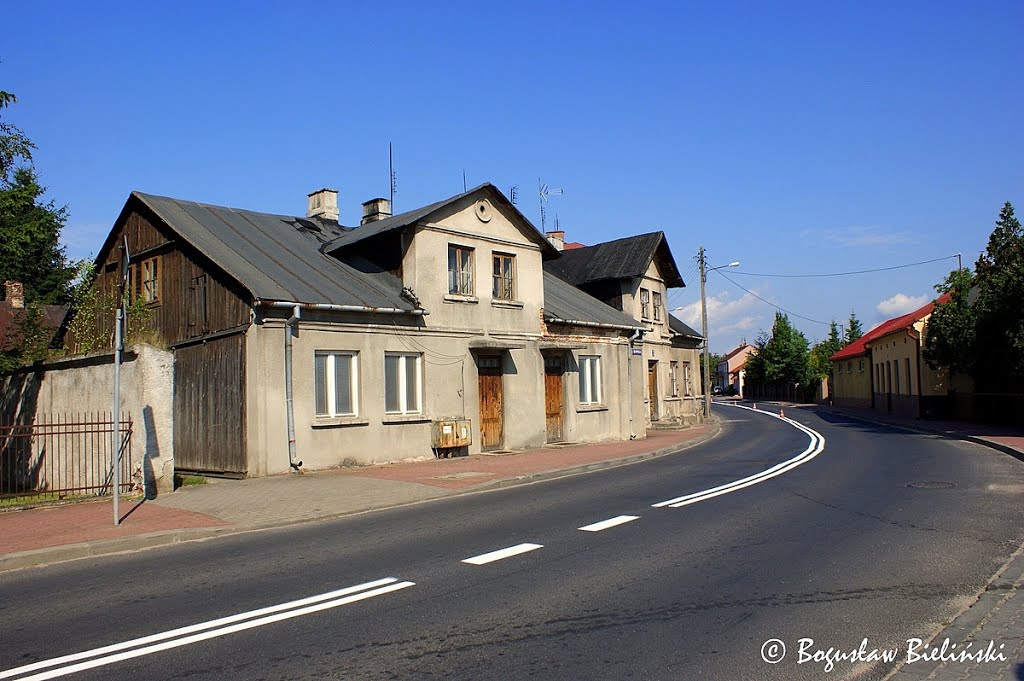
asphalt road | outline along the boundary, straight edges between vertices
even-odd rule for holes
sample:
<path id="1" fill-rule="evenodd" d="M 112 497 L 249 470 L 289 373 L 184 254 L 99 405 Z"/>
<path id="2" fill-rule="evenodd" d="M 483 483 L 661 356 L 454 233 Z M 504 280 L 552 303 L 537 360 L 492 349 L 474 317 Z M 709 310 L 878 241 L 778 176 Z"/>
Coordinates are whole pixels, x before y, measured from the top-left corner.
<path id="1" fill-rule="evenodd" d="M 786 414 L 825 436 L 825 449 L 809 462 L 759 484 L 679 508 L 651 505 L 762 472 L 807 450 L 813 438 L 783 421 L 730 407 L 715 407 L 726 423 L 722 435 L 705 446 L 639 464 L 353 517 L 0 575 L 0 678 L 47 678 L 94 659 L 103 665 L 74 672 L 65 678 L 228 679 L 576 679 L 756 679 L 883 678 L 895 663 L 840 663 L 826 675 L 824 661 L 798 661 L 799 639 L 814 639 L 807 651 L 856 648 L 905 649 L 908 637 L 927 639 L 964 608 L 1024 540 L 1024 507 L 1019 503 L 1024 463 L 981 446 L 871 425 L 807 409 Z M 2 671 L 83 651 L 90 655 L 6 677 Z M 781 639 L 789 654 L 775 665 L 761 659 L 766 640 Z M 522 553 L 484 564 L 487 553 L 511 547 Z M 614 518 L 620 523 L 595 532 L 576 529 Z M 129 640 L 124 650 L 94 651 Z M 191 625 L 203 625 L 161 638 L 162 633 Z"/>

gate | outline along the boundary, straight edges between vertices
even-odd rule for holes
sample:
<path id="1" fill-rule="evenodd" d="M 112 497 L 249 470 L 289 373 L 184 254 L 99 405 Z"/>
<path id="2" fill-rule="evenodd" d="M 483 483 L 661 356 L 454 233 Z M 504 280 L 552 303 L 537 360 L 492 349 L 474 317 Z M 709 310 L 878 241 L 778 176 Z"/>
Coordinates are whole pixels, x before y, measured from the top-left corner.
<path id="1" fill-rule="evenodd" d="M 239 333 L 175 349 L 174 416 L 175 470 L 244 476 L 247 471 L 245 439 L 246 410 L 245 405 L 245 334 Z"/>
<path id="2" fill-rule="evenodd" d="M 56 500 L 72 497 L 112 495 L 114 419 L 110 413 L 38 414 L 30 424 L 0 424 L 0 505 L 33 499 Z M 119 473 L 119 491 L 124 494 L 143 484 L 141 480 L 133 481 L 134 468 L 131 451 L 133 424 L 130 415 L 122 414 L 119 425 L 121 437 L 121 465 Z"/>

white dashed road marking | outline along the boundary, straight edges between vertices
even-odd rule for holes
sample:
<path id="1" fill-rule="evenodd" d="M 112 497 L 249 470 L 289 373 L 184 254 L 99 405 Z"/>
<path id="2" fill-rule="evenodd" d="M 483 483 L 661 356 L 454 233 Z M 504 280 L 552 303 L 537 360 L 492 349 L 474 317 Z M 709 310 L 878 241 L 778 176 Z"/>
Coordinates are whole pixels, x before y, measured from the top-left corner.
<path id="1" fill-rule="evenodd" d="M 639 519 L 639 516 L 621 515 L 609 519 L 578 528 L 580 531 L 597 532 Z"/>
<path id="2" fill-rule="evenodd" d="M 539 549 L 544 547 L 542 545 L 530 543 L 523 543 L 518 545 L 494 551 L 465 559 L 462 562 L 475 565 L 481 565 Z"/>

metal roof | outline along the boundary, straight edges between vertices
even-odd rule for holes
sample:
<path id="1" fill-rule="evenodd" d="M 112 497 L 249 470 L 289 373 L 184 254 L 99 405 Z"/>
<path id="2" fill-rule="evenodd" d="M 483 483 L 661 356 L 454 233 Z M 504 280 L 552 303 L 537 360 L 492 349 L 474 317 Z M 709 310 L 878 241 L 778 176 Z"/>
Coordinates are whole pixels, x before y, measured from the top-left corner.
<path id="1" fill-rule="evenodd" d="M 663 232 L 659 231 L 619 239 L 581 248 L 563 250 L 559 258 L 551 262 L 550 266 L 566 280 L 577 286 L 592 282 L 610 279 L 621 279 L 643 276 L 654 259 L 668 288 L 676 288 L 685 286 Z"/>
<path id="2" fill-rule="evenodd" d="M 475 194 L 485 195 L 493 201 L 501 203 L 519 219 L 525 234 L 535 243 L 539 245 L 546 256 L 553 257 L 559 253 L 551 244 L 515 206 L 492 183 L 484 183 L 468 191 L 417 209 L 396 215 L 348 230 L 334 238 L 323 246 L 324 252 L 334 254 L 352 245 L 382 234 L 403 228 L 421 221 L 425 221 L 428 217 L 451 204 Z"/>
<path id="3" fill-rule="evenodd" d="M 626 329 L 645 328 L 635 319 L 584 292 L 553 274 L 544 271 L 544 314 L 546 320 L 556 319 L 608 325 Z"/>
<path id="4" fill-rule="evenodd" d="M 668 316 L 669 326 L 671 331 L 678 335 L 698 340 L 703 340 L 703 336 L 698 332 L 690 327 L 686 324 L 670 313 Z"/>
<path id="5" fill-rule="evenodd" d="M 362 272 L 320 251 L 321 245 L 344 234 L 344 228 L 322 220 L 261 213 L 133 192 L 132 196 L 141 201 L 183 239 L 223 269 L 259 300 L 414 309 L 401 295 L 402 285 L 398 278 L 386 272 Z"/>

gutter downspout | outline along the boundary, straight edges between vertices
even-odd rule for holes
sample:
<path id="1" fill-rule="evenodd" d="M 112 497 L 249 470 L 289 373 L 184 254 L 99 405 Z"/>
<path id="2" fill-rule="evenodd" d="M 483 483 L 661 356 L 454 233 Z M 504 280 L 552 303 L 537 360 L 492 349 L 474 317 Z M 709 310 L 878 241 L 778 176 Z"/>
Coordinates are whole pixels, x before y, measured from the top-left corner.
<path id="1" fill-rule="evenodd" d="M 293 333 L 297 330 L 297 326 L 301 313 L 300 305 L 294 305 L 292 314 L 286 322 L 285 327 L 285 358 L 286 406 L 288 441 L 289 466 L 297 472 L 301 474 L 302 461 L 296 461 L 296 448 L 293 397 L 293 354 L 292 341 Z"/>
<path id="2" fill-rule="evenodd" d="M 630 440 L 635 440 L 637 436 L 634 431 L 633 395 L 632 376 L 631 368 L 632 364 L 632 351 L 633 343 L 642 335 L 643 331 L 639 328 L 635 328 L 633 334 L 628 337 L 628 343 L 626 347 L 627 357 L 627 382 L 629 387 L 628 392 L 628 404 L 630 435 Z"/>
<path id="3" fill-rule="evenodd" d="M 395 308 L 326 304 L 289 302 L 285 301 L 257 301 L 257 305 L 262 305 L 267 307 L 292 309 L 292 314 L 287 320 L 285 326 L 285 369 L 286 409 L 288 441 L 289 467 L 301 474 L 302 460 L 297 460 L 294 418 L 293 382 L 293 357 L 292 338 L 300 318 L 302 308 L 327 311 L 379 314 L 395 314 L 423 316 L 429 313 L 421 308 L 410 310 Z"/>

